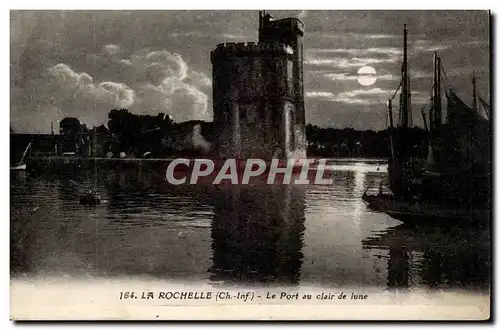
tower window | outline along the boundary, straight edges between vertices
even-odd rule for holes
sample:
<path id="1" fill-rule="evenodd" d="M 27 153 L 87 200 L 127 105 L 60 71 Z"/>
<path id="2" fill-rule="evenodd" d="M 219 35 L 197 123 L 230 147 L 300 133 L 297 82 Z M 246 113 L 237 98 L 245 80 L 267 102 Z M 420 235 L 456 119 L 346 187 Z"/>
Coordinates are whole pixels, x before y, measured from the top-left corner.
<path id="1" fill-rule="evenodd" d="M 287 92 L 289 96 L 294 96 L 295 94 L 294 81 L 293 76 L 294 78 L 293 71 L 293 62 L 292 60 L 288 60 L 287 63 Z"/>

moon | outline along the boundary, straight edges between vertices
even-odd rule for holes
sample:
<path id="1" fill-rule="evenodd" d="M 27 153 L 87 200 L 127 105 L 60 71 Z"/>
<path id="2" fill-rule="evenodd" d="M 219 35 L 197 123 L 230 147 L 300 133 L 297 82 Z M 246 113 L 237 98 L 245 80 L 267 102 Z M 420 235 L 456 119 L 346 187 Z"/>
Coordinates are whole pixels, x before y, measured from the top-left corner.
<path id="1" fill-rule="evenodd" d="M 369 66 L 364 66 L 357 70 L 357 80 L 360 85 L 367 86 L 373 85 L 376 81 L 377 79 L 375 75 L 376 75 L 376 71 L 373 67 Z"/>

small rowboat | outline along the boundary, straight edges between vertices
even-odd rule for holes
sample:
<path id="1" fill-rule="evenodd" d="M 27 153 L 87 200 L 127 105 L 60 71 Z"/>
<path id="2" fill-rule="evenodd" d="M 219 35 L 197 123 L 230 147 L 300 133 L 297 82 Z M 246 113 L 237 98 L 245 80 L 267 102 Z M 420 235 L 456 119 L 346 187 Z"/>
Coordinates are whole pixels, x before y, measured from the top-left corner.
<path id="1" fill-rule="evenodd" d="M 100 204 L 100 196 L 96 193 L 92 191 L 88 190 L 85 194 L 80 196 L 80 204 L 83 205 L 95 206 Z"/>

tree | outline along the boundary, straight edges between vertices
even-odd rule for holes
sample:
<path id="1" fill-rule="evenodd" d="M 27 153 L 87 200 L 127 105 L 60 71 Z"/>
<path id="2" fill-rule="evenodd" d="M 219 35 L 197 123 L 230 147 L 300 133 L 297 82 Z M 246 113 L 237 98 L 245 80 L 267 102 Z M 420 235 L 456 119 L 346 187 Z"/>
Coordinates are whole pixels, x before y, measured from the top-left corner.
<path id="1" fill-rule="evenodd" d="M 112 148 L 114 153 L 123 151 L 128 154 L 133 153 L 140 156 L 146 152 L 161 153 L 162 148 L 161 143 L 162 137 L 169 133 L 169 129 L 173 123 L 172 116 L 161 113 L 155 116 L 149 115 L 138 115 L 130 113 L 127 109 L 112 109 L 108 115 L 108 127 L 116 142 L 114 144 Z"/>

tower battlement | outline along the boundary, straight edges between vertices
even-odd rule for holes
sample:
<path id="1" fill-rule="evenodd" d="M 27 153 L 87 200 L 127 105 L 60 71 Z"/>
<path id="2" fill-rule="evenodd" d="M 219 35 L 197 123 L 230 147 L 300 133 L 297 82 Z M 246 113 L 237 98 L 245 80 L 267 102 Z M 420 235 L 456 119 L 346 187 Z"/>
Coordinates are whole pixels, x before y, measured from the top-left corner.
<path id="1" fill-rule="evenodd" d="M 304 32 L 304 23 L 297 18 L 284 18 L 286 19 L 274 20 L 265 19 L 263 23 L 262 24 L 264 28 L 269 28 L 282 29 L 286 30 L 287 29 L 296 33 L 302 36 L 303 36 Z"/>
<path id="2" fill-rule="evenodd" d="M 212 61 L 221 56 L 225 57 L 236 56 L 236 57 L 245 56 L 259 55 L 263 53 L 274 53 L 280 55 L 293 54 L 293 49 L 289 46 L 283 43 L 271 42 L 262 42 L 258 43 L 254 42 L 241 42 L 237 43 L 233 42 L 229 42 L 227 43 L 222 43 L 218 44 L 216 48 L 211 52 L 211 57 Z"/>
<path id="3" fill-rule="evenodd" d="M 273 159 L 306 158 L 304 93 L 303 88 L 303 36 L 304 26 L 298 19 L 290 18 L 275 20 L 268 14 L 261 12 L 259 22 L 259 38 L 257 42 L 230 42 L 218 44 L 210 53 L 212 65 L 212 85 L 214 108 L 214 127 L 217 132 L 216 147 L 218 155 L 223 158 L 246 158 Z"/>

